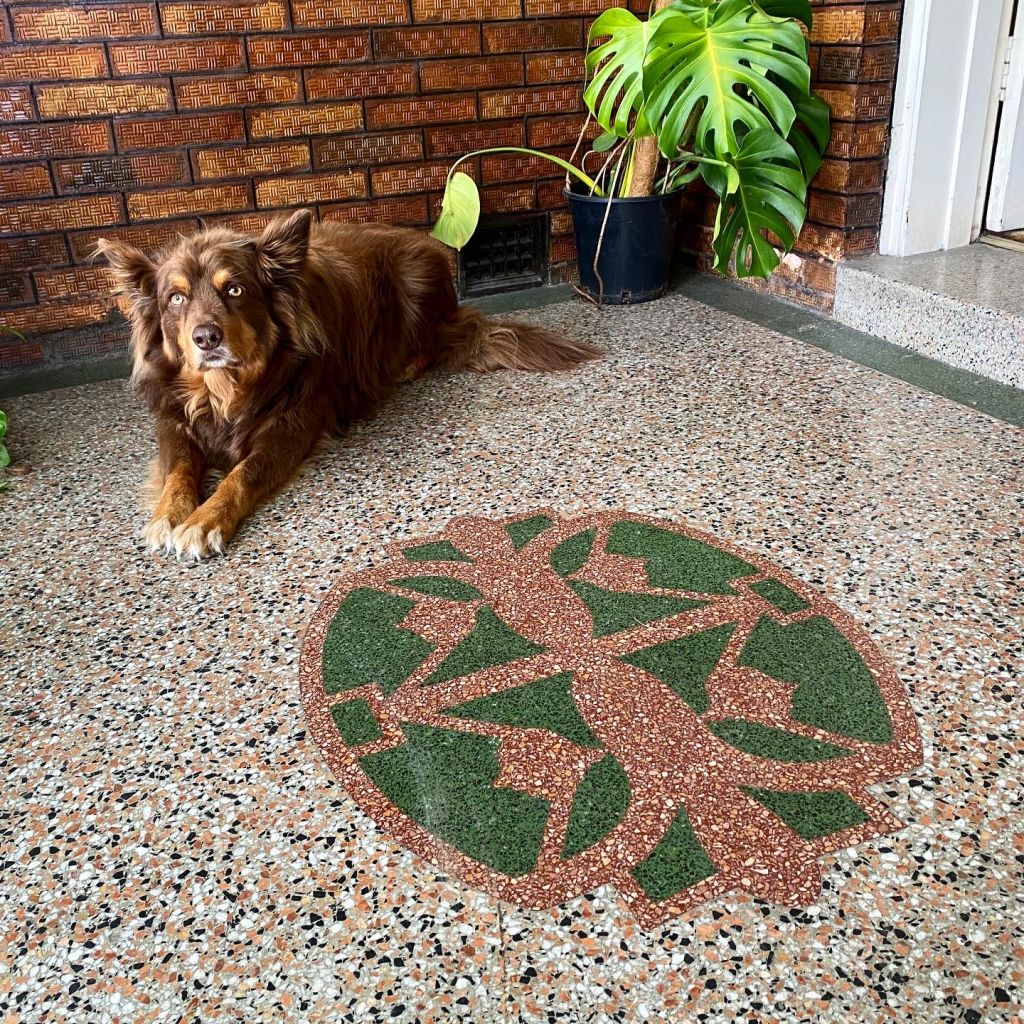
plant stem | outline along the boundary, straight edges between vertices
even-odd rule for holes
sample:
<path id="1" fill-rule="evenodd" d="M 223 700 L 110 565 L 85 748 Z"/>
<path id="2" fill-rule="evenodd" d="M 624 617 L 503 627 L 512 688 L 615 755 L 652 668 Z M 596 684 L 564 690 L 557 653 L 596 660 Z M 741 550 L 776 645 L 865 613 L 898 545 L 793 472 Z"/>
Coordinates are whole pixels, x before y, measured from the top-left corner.
<path id="1" fill-rule="evenodd" d="M 452 166 L 449 171 L 447 180 L 450 181 L 460 164 L 478 155 L 503 152 L 516 152 L 549 160 L 573 175 L 600 197 L 605 195 L 596 182 L 582 171 L 566 161 L 560 158 L 544 152 L 521 147 L 494 147 L 471 152 L 458 159 Z"/>

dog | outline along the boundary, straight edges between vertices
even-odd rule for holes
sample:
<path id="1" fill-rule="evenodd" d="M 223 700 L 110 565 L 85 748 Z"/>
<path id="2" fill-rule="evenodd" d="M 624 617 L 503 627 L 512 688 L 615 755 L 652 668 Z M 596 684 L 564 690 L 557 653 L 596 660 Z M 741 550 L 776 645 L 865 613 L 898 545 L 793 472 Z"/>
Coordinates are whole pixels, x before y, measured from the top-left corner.
<path id="1" fill-rule="evenodd" d="M 372 413 L 397 385 L 439 365 L 481 372 L 507 369 L 556 372 L 601 355 L 597 349 L 524 322 L 493 322 L 475 309 L 459 305 L 445 248 L 414 229 L 329 222 L 315 223 L 308 209 L 271 222 L 259 238 L 212 226 L 177 242 L 154 257 L 121 242 L 101 238 L 96 251 L 108 262 L 116 293 L 124 295 L 132 328 L 132 381 L 155 417 L 158 449 L 153 476 L 155 506 L 143 536 L 148 548 L 198 560 L 223 552 L 242 521 L 291 480 L 320 438 Z M 210 497 L 201 502 L 201 486 L 208 469 L 225 473 Z"/>

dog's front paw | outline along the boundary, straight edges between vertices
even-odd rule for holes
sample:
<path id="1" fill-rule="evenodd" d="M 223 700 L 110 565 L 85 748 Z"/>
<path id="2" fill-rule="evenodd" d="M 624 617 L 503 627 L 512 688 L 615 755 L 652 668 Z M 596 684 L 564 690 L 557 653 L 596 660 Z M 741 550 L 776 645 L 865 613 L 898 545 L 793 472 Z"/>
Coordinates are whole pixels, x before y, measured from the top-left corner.
<path id="1" fill-rule="evenodd" d="M 164 551 L 174 553 L 174 544 L 173 539 L 174 527 L 168 517 L 153 518 L 147 525 L 143 532 L 143 539 L 148 550 L 153 553 Z"/>
<path id="2" fill-rule="evenodd" d="M 189 558 L 198 561 L 216 554 L 222 554 L 226 543 L 223 530 L 218 526 L 212 528 L 200 523 L 192 523 L 186 522 L 173 531 L 173 548 L 179 558 Z"/>

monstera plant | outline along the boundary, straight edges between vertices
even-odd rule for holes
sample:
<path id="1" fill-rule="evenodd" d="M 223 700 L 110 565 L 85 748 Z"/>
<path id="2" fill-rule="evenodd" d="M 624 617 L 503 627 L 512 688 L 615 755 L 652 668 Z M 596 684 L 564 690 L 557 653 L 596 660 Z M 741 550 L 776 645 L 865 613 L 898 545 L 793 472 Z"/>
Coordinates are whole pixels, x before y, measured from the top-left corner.
<path id="1" fill-rule="evenodd" d="M 738 276 L 768 276 L 779 262 L 779 249 L 790 250 L 805 220 L 807 185 L 819 168 L 830 134 L 828 106 L 811 92 L 807 40 L 801 26 L 811 27 L 810 0 L 676 0 L 642 20 L 625 8 L 612 8 L 597 18 L 590 31 L 584 103 L 601 130 L 581 158 L 583 133 L 570 162 L 540 151 L 502 146 L 467 154 L 451 168 L 435 236 L 456 248 L 464 247 L 478 225 L 480 206 L 476 183 L 458 166 L 480 153 L 517 152 L 548 158 L 566 171 L 571 193 L 607 202 L 602 229 L 608 228 L 611 205 L 618 200 L 665 196 L 700 177 L 719 200 L 713 238 L 715 267 L 724 271 L 732 264 Z"/>

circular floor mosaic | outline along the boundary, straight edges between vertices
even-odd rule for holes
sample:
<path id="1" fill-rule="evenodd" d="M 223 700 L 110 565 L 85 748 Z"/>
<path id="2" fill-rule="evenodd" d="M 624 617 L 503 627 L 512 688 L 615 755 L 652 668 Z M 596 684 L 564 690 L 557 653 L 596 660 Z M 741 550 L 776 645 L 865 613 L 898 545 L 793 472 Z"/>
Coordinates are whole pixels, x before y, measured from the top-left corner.
<path id="1" fill-rule="evenodd" d="M 347 578 L 333 589 L 311 623 L 300 664 L 302 697 L 312 734 L 342 785 L 383 831 L 463 882 L 524 907 L 547 908 L 611 882 L 643 926 L 652 926 L 733 888 L 789 905 L 811 904 L 821 891 L 817 855 L 891 832 L 901 825 L 865 788 L 920 764 L 921 745 L 912 710 L 894 671 L 856 622 L 785 571 L 688 527 L 626 513 L 602 512 L 565 520 L 544 512 L 500 522 L 477 518 L 457 518 L 442 535 L 392 550 L 386 563 Z"/>

